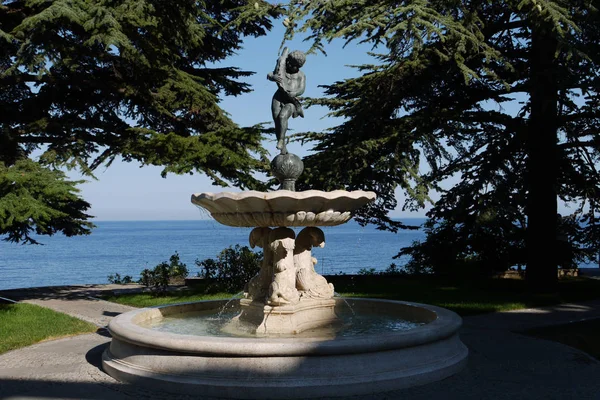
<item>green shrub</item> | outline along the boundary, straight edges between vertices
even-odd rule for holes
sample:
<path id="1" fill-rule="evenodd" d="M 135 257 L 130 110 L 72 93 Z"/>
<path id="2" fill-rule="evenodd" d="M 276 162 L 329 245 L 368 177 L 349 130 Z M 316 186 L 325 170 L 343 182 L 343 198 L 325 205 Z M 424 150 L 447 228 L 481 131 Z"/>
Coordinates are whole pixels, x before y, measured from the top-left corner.
<path id="1" fill-rule="evenodd" d="M 374 268 L 362 268 L 356 273 L 359 275 L 376 275 L 377 273 L 376 269 Z"/>
<path id="2" fill-rule="evenodd" d="M 147 287 L 152 286 L 153 284 L 153 270 L 147 269 L 143 269 L 140 274 L 140 278 L 138 281 L 138 283 Z"/>
<path id="3" fill-rule="evenodd" d="M 202 268 L 203 272 L 197 275 L 214 279 L 217 283 L 210 289 L 215 290 L 233 291 L 233 292 L 242 290 L 245 284 L 254 276 L 259 272 L 263 257 L 262 252 L 255 252 L 246 246 L 235 245 L 234 247 L 229 247 L 220 252 L 216 259 L 206 259 L 202 261 L 197 259 L 195 263 L 198 267 Z"/>
<path id="4" fill-rule="evenodd" d="M 107 279 L 110 284 L 129 284 L 133 282 L 133 278 L 129 275 L 126 275 L 122 277 L 119 273 L 115 273 L 114 275 L 109 275 Z"/>
<path id="5" fill-rule="evenodd" d="M 395 263 L 391 263 L 380 275 L 390 276 L 399 275 L 406 275 L 407 273 L 403 268 L 399 267 Z"/>
<path id="6" fill-rule="evenodd" d="M 177 252 L 170 257 L 169 270 L 172 278 L 176 278 L 185 279 L 189 274 L 189 272 L 186 264 L 180 262 L 180 258 Z"/>
<path id="7" fill-rule="evenodd" d="M 386 269 L 382 271 L 378 271 L 374 268 L 362 268 L 356 273 L 359 275 L 368 275 L 391 276 L 404 275 L 408 273 L 400 267 L 398 267 L 395 263 L 391 263 Z"/>
<path id="8" fill-rule="evenodd" d="M 144 269 L 140 274 L 140 278 L 138 283 L 150 288 L 157 294 L 164 294 L 170 284 L 179 282 L 187 277 L 189 273 L 186 264 L 181 263 L 180 258 L 176 251 L 170 258 L 168 263 L 164 262 L 156 265 L 154 269 Z"/>

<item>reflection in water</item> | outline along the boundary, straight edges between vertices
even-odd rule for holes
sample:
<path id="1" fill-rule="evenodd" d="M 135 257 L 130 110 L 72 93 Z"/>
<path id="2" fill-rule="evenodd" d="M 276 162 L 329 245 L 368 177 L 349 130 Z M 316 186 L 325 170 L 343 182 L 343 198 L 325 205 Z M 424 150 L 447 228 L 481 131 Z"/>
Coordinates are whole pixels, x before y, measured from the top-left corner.
<path id="1" fill-rule="evenodd" d="M 138 323 L 141 327 L 169 333 L 204 336 L 233 337 L 255 337 L 250 326 L 245 329 L 243 325 L 237 324 L 240 328 L 238 333 L 224 332 L 223 329 L 233 318 L 239 314 L 239 307 L 222 311 L 212 310 L 177 314 L 173 316 L 151 319 Z M 395 315 L 355 313 L 339 313 L 340 323 L 329 326 L 309 330 L 293 335 L 279 335 L 275 337 L 312 338 L 354 337 L 364 335 L 381 334 L 411 330 L 425 324 L 420 322 L 413 322 L 400 319 Z"/>

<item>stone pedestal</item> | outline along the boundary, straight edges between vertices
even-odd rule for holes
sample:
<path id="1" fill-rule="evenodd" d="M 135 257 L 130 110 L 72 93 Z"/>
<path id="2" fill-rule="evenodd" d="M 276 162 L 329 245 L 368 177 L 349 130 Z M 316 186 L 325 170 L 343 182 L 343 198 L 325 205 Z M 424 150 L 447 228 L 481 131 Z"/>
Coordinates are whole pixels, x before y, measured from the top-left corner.
<path id="1" fill-rule="evenodd" d="M 237 331 L 250 329 L 255 336 L 273 336 L 291 334 L 297 334 L 303 331 L 334 324 L 339 320 L 334 311 L 336 303 L 334 299 L 317 299 L 303 298 L 295 305 L 272 306 L 246 299 L 240 299 L 241 313 L 225 328 Z"/>
<path id="2" fill-rule="evenodd" d="M 334 286 L 315 271 L 314 266 L 317 262 L 310 251 L 314 247 L 323 247 L 325 242 L 323 230 L 315 227 L 306 227 L 297 236 L 292 229 L 284 227 L 273 229 L 265 227 L 257 227 L 251 233 L 249 239 L 251 247 L 259 246 L 263 249 L 264 259 L 259 273 L 248 282 L 245 289 L 245 299 L 241 300 L 241 313 L 224 329 L 233 332 L 244 332 L 260 336 L 296 334 L 306 330 L 332 324 L 337 320 L 334 310 Z"/>

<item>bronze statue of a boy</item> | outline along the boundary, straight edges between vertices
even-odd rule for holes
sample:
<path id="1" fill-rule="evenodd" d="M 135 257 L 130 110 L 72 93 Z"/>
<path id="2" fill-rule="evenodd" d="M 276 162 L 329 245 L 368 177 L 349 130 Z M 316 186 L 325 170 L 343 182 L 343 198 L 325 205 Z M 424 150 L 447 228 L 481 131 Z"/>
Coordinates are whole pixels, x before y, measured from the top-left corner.
<path id="1" fill-rule="evenodd" d="M 285 140 L 285 135 L 288 128 L 288 121 L 290 117 L 296 118 L 297 116 L 304 117 L 303 110 L 298 97 L 304 93 L 305 89 L 306 79 L 304 74 L 300 69 L 304 64 L 306 60 L 305 54 L 300 51 L 294 51 L 289 54 L 286 46 L 278 60 L 276 66 L 273 72 L 267 75 L 267 79 L 277 83 L 278 89 L 273 97 L 271 107 L 274 121 L 277 140 L 277 149 L 279 149 L 281 154 L 287 154 L 287 150 Z"/>

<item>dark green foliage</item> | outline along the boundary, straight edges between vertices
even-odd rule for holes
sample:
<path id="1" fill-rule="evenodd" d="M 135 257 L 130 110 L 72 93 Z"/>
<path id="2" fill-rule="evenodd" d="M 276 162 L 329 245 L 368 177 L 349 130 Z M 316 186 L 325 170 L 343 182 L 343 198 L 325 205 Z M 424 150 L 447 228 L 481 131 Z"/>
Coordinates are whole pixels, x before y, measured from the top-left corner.
<path id="1" fill-rule="evenodd" d="M 94 225 L 86 220 L 91 217 L 86 213 L 90 205 L 78 196 L 79 191 L 75 186 L 78 182 L 67 181 L 63 172 L 44 167 L 37 163 L 28 159 L 19 159 L 15 164 L 7 166 L 0 160 L 0 236 L 5 236 L 4 240 L 13 242 L 38 243 L 31 235 L 34 233 L 40 235 L 52 235 L 59 232 L 69 236 L 88 234 Z"/>
<path id="2" fill-rule="evenodd" d="M 391 263 L 386 269 L 382 271 L 378 271 L 374 268 L 362 268 L 358 271 L 357 275 L 368 275 L 389 276 L 397 276 L 406 275 L 407 273 L 404 267 L 398 267 L 396 263 Z"/>
<path id="3" fill-rule="evenodd" d="M 142 270 L 140 274 L 140 278 L 138 281 L 138 283 L 147 287 L 149 287 L 153 286 L 153 280 L 154 282 L 153 275 L 153 270 L 149 269 L 145 268 L 147 269 Z"/>
<path id="4" fill-rule="evenodd" d="M 122 277 L 119 273 L 115 273 L 114 275 L 109 275 L 107 279 L 110 284 L 129 284 L 133 282 L 133 278 L 129 275 L 126 275 Z"/>
<path id="5" fill-rule="evenodd" d="M 168 263 L 164 262 L 155 266 L 152 270 L 148 269 L 144 269 L 140 274 L 140 278 L 139 283 L 151 289 L 156 295 L 160 295 L 164 294 L 167 290 L 171 280 L 171 276 Z"/>
<path id="6" fill-rule="evenodd" d="M 216 282 L 215 290 L 220 290 L 230 292 L 236 292 L 242 290 L 247 282 L 259 272 L 263 257 L 262 252 L 255 252 L 246 246 L 235 245 L 234 247 L 229 247 L 220 252 L 216 259 L 196 260 L 195 264 L 204 271 L 198 275 L 208 279 L 213 278 Z"/>
<path id="7" fill-rule="evenodd" d="M 424 242 L 416 242 L 411 247 L 403 249 L 397 256 L 410 255 L 411 259 L 405 267 L 411 274 L 430 273 L 449 276 L 492 276 L 496 273 L 505 271 L 516 265 L 522 265 L 526 262 L 524 246 L 525 230 L 501 214 L 486 214 L 475 221 L 458 224 L 455 220 L 449 221 L 429 219 L 424 227 L 427 238 Z"/>
<path id="8" fill-rule="evenodd" d="M 163 173 L 205 173 L 218 185 L 232 184 L 244 188 L 263 188 L 262 183 L 251 174 L 267 167 L 261 142 L 263 130 L 260 126 L 241 128 L 217 105 L 221 96 L 247 93 L 251 87 L 238 80 L 253 73 L 218 64 L 240 49 L 243 36 L 263 36 L 271 27 L 270 18 L 278 14 L 278 8 L 262 0 L 248 2 L 244 0 L 204 1 L 177 0 L 166 2 L 131 0 L 110 1 L 66 0 L 10 0 L 0 2 L 0 161 L 8 168 L 37 151 L 42 153 L 38 162 L 45 168 L 76 168 L 89 177 L 98 166 L 111 164 L 115 159 L 164 166 Z M 16 224 L 5 225 L 3 233 L 10 235 L 10 240 L 31 241 L 26 229 L 35 229 L 41 232 L 62 231 L 70 235 L 88 231 L 74 228 L 90 217 L 82 214 L 84 202 L 78 198 L 73 213 L 57 207 L 56 212 L 66 212 L 60 224 L 50 224 L 34 215 L 21 212 L 15 216 Z M 55 181 L 65 181 L 59 175 L 45 179 Z M 18 221 L 28 221 L 25 229 Z M 54 203 L 45 203 L 51 209 Z"/>
<path id="9" fill-rule="evenodd" d="M 170 258 L 168 263 L 164 262 L 156 265 L 154 269 L 144 269 L 140 274 L 140 278 L 138 283 L 150 288 L 155 294 L 160 295 L 164 294 L 167 290 L 169 285 L 173 283 L 179 283 L 188 276 L 189 273 L 186 264 L 180 263 L 180 257 L 176 251 Z"/>
<path id="10" fill-rule="evenodd" d="M 170 273 L 172 277 L 184 278 L 188 276 L 189 272 L 186 264 L 181 263 L 179 255 L 176 251 L 169 259 L 169 263 Z"/>
<path id="11" fill-rule="evenodd" d="M 557 224 L 558 228 L 557 245 L 558 263 L 559 267 L 567 269 L 576 268 L 581 263 L 587 263 L 596 261 L 599 253 L 599 248 L 598 243 L 600 243 L 597 235 L 600 225 L 587 225 L 585 221 L 574 215 L 566 217 L 558 217 Z"/>
<path id="12" fill-rule="evenodd" d="M 344 118 L 344 122 L 327 132 L 303 134 L 302 139 L 315 141 L 314 153 L 305 160 L 305 187 L 324 189 L 367 189 L 377 192 L 378 201 L 359 218 L 393 229 L 399 225 L 386 216 L 396 205 L 395 190 L 403 189 L 408 209 L 423 207 L 432 188 L 442 193 L 429 215 L 433 222 L 426 244 L 411 251 L 417 262 L 441 266 L 441 254 L 447 255 L 446 265 L 468 261 L 494 271 L 515 262 L 527 264 L 527 278 L 534 287 L 553 289 L 557 279 L 558 250 L 557 197 L 574 204 L 575 229 L 580 242 L 569 245 L 588 248 L 599 245 L 597 216 L 600 211 L 600 175 L 597 170 L 600 153 L 600 0 L 439 1 L 334 0 L 296 3 L 290 7 L 290 36 L 296 31 L 309 32 L 315 50 L 334 38 L 371 43 L 378 53 L 374 65 L 360 66 L 361 76 L 325 86 L 327 97 L 310 101 L 329 107 L 332 115 Z M 447 191 L 439 186 L 448 177 L 460 177 L 460 183 Z M 421 167 L 427 162 L 428 172 Z"/>
<path id="13" fill-rule="evenodd" d="M 360 275 L 376 275 L 377 273 L 376 269 L 371 267 L 372 268 L 362 268 L 358 270 L 357 274 Z"/>

